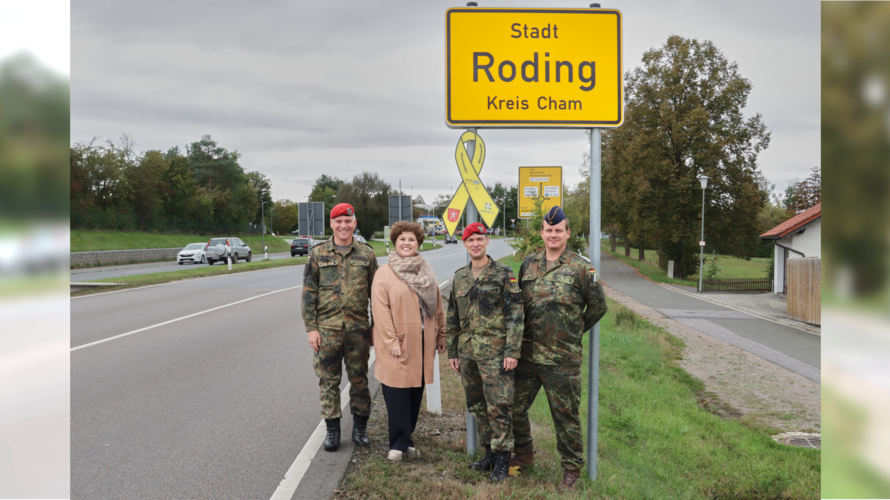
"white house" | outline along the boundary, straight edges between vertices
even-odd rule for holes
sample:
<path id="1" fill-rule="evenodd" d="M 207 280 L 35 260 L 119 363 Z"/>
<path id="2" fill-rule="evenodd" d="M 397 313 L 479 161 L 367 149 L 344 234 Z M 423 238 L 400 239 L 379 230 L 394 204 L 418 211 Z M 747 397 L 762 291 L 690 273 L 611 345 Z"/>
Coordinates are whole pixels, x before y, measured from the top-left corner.
<path id="1" fill-rule="evenodd" d="M 766 233 L 760 235 L 761 240 L 774 240 L 774 282 L 773 289 L 774 293 L 786 293 L 787 285 L 786 260 L 795 258 L 814 257 L 821 258 L 821 203 L 820 203 L 790 218 Z"/>

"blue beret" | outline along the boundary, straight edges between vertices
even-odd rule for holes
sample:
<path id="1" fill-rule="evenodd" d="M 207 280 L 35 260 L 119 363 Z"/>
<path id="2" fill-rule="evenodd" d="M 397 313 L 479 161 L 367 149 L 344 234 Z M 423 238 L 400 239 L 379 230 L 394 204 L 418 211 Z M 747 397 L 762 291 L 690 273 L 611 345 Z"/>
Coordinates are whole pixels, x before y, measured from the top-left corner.
<path id="1" fill-rule="evenodd" d="M 552 226 L 560 223 L 567 218 L 561 207 L 557 205 L 551 208 L 544 218 L 544 222 Z"/>

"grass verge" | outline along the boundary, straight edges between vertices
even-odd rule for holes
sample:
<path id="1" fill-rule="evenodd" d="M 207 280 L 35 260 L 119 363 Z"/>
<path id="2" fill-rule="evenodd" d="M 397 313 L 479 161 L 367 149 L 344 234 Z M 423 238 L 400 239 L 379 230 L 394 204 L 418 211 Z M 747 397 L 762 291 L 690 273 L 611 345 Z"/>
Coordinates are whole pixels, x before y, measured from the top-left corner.
<path id="1" fill-rule="evenodd" d="M 385 459 L 387 451 L 387 416 L 382 397 L 376 398 L 369 429 L 374 444 L 367 450 L 358 450 L 341 487 L 335 493 L 335 498 L 578 498 L 701 498 L 792 499 L 819 498 L 821 459 L 820 451 L 778 445 L 765 433 L 736 420 L 724 418 L 699 401 L 703 386 L 675 364 L 680 357 L 681 341 L 610 300 L 610 311 L 601 322 L 601 348 L 598 465 L 598 481 L 592 484 L 584 475 L 573 491 L 559 495 L 556 487 L 562 475 L 549 408 L 542 390 L 530 411 L 537 455 L 535 467 L 501 485 L 488 484 L 487 475 L 466 469 L 471 460 L 465 453 L 465 405 L 460 379 L 448 366 L 444 357 L 440 359 L 443 415 L 428 414 L 423 404 L 414 440 L 423 457 L 394 464 Z M 584 364 L 581 419 L 586 428 L 587 368 Z"/>
<path id="2" fill-rule="evenodd" d="M 657 251 L 648 249 L 644 250 L 644 261 L 638 261 L 638 249 L 631 249 L 631 257 L 625 256 L 623 249 L 612 253 L 609 241 L 603 241 L 601 248 L 605 252 L 637 269 L 641 274 L 653 281 L 691 286 L 697 286 L 697 275 L 691 279 L 673 279 L 667 277 L 667 273 L 658 266 L 658 258 Z M 766 278 L 771 258 L 754 258 L 747 260 L 725 255 L 716 255 L 716 261 L 719 271 L 717 275 L 717 279 L 744 278 Z M 705 263 L 706 274 L 711 263 Z M 705 255 L 706 259 L 712 256 Z"/>
<path id="3" fill-rule="evenodd" d="M 226 264 L 210 266 L 205 266 L 168 272 L 95 280 L 90 282 L 107 283 L 119 283 L 123 286 L 103 287 L 98 290 L 85 290 L 71 293 L 71 296 L 77 296 L 143 286 L 159 284 L 187 279 L 230 274 L 303 264 L 307 261 L 307 257 L 297 257 L 293 258 L 263 261 L 257 260 L 249 262 L 240 261 L 232 266 L 231 272 Z"/>
<path id="4" fill-rule="evenodd" d="M 221 237 L 229 235 L 187 235 L 128 232 L 71 230 L 71 252 L 119 250 L 183 247 L 191 243 L 205 243 L 213 237 Z M 267 235 L 265 241 L 270 253 L 290 251 L 290 238 L 278 237 Z M 254 255 L 262 254 L 263 242 L 262 236 L 238 236 L 250 246 Z"/>

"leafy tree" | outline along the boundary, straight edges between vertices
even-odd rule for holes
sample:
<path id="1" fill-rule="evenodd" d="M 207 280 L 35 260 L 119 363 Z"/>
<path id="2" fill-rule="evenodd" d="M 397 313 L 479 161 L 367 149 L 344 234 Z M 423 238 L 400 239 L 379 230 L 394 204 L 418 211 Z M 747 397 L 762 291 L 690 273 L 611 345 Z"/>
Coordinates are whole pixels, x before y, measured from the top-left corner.
<path id="1" fill-rule="evenodd" d="M 286 234 L 297 229 L 299 223 L 298 204 L 288 199 L 275 200 L 274 207 L 274 212 L 266 210 L 267 227 L 276 233 L 281 234 Z"/>
<path id="2" fill-rule="evenodd" d="M 336 194 L 339 189 L 344 183 L 344 181 L 336 177 L 328 176 L 327 174 L 323 174 L 316 180 L 309 197 L 309 201 L 319 202 L 324 201 L 325 198 Z M 335 200 L 331 200 L 331 208 L 333 207 Z M 326 208 L 328 208 L 328 204 L 326 203 Z"/>
<path id="3" fill-rule="evenodd" d="M 207 214 L 207 218 L 200 216 L 200 210 L 194 201 L 198 196 L 198 187 L 193 179 L 189 164 L 188 159 L 180 154 L 178 148 L 174 146 L 164 155 L 170 166 L 162 174 L 162 187 L 159 195 L 163 205 L 165 216 L 169 218 L 178 218 L 187 217 L 197 220 L 208 220 L 213 213 Z"/>
<path id="4" fill-rule="evenodd" d="M 253 217 L 252 220 L 256 221 L 260 220 L 262 213 L 262 202 L 272 202 L 271 189 L 271 184 L 268 178 L 262 173 L 258 171 L 251 171 L 246 174 L 248 181 L 252 188 L 256 191 L 257 197 L 258 208 Z"/>
<path id="5" fill-rule="evenodd" d="M 623 126 L 605 134 L 603 148 L 609 196 L 626 212 L 625 230 L 641 243 L 652 240 L 659 249 L 663 266 L 669 260 L 675 260 L 675 272 L 681 277 L 696 274 L 698 266 L 698 246 L 702 195 L 697 176 L 706 174 L 710 179 L 706 195 L 706 238 L 719 252 L 747 258 L 753 254 L 757 244 L 757 215 L 765 201 L 758 187 L 757 157 L 768 145 L 770 136 L 759 114 L 747 119 L 742 114 L 752 84 L 740 74 L 736 63 L 730 62 L 712 42 L 671 36 L 662 47 L 644 53 L 642 64 L 626 76 L 626 118 Z"/>
<path id="6" fill-rule="evenodd" d="M 159 150 L 150 150 L 143 154 L 134 165 L 128 167 L 126 173 L 128 190 L 127 191 L 129 201 L 134 213 L 137 217 L 146 219 L 159 217 L 163 211 L 162 202 L 162 194 L 166 171 L 170 168 L 170 163 Z"/>
<path id="7" fill-rule="evenodd" d="M 193 172 L 195 181 L 201 186 L 205 186 L 209 189 L 214 189 L 214 183 L 218 189 L 231 190 L 244 183 L 244 172 L 238 162 L 240 156 L 237 152 L 230 152 L 219 146 L 210 135 L 204 135 L 200 140 L 187 146 L 187 153 L 190 163 L 190 167 Z"/>
<path id="8" fill-rule="evenodd" d="M 806 179 L 795 184 L 793 188 L 793 198 L 791 201 L 789 209 L 796 214 L 804 211 L 816 205 L 821 202 L 821 168 L 814 166 L 811 170 L 811 175 Z"/>
<path id="9" fill-rule="evenodd" d="M 380 231 L 388 224 L 389 212 L 389 194 L 395 194 L 390 186 L 377 173 L 363 172 L 354 177 L 352 181 L 341 185 L 336 196 L 338 202 L 351 204 L 356 212 L 357 228 L 365 238 L 371 238 L 375 232 Z"/>

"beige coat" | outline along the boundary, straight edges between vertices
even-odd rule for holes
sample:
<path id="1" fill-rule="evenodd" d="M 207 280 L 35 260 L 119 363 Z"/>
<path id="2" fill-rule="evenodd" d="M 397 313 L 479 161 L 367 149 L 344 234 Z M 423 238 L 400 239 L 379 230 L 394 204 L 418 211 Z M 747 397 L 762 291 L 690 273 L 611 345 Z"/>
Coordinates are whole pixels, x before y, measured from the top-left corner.
<path id="1" fill-rule="evenodd" d="M 421 366 L 423 366 L 423 380 L 427 385 L 434 382 L 433 368 L 436 346 L 445 346 L 445 319 L 441 294 L 437 289 L 437 304 L 435 317 L 425 319 L 423 334 L 423 344 L 425 348 L 421 354 L 421 318 L 418 295 L 387 265 L 383 265 L 377 271 L 372 286 L 371 304 L 373 321 L 373 339 L 375 351 L 374 376 L 382 383 L 390 387 L 402 388 L 421 387 Z M 394 357 L 389 351 L 396 347 L 400 347 L 403 354 L 399 357 Z"/>

